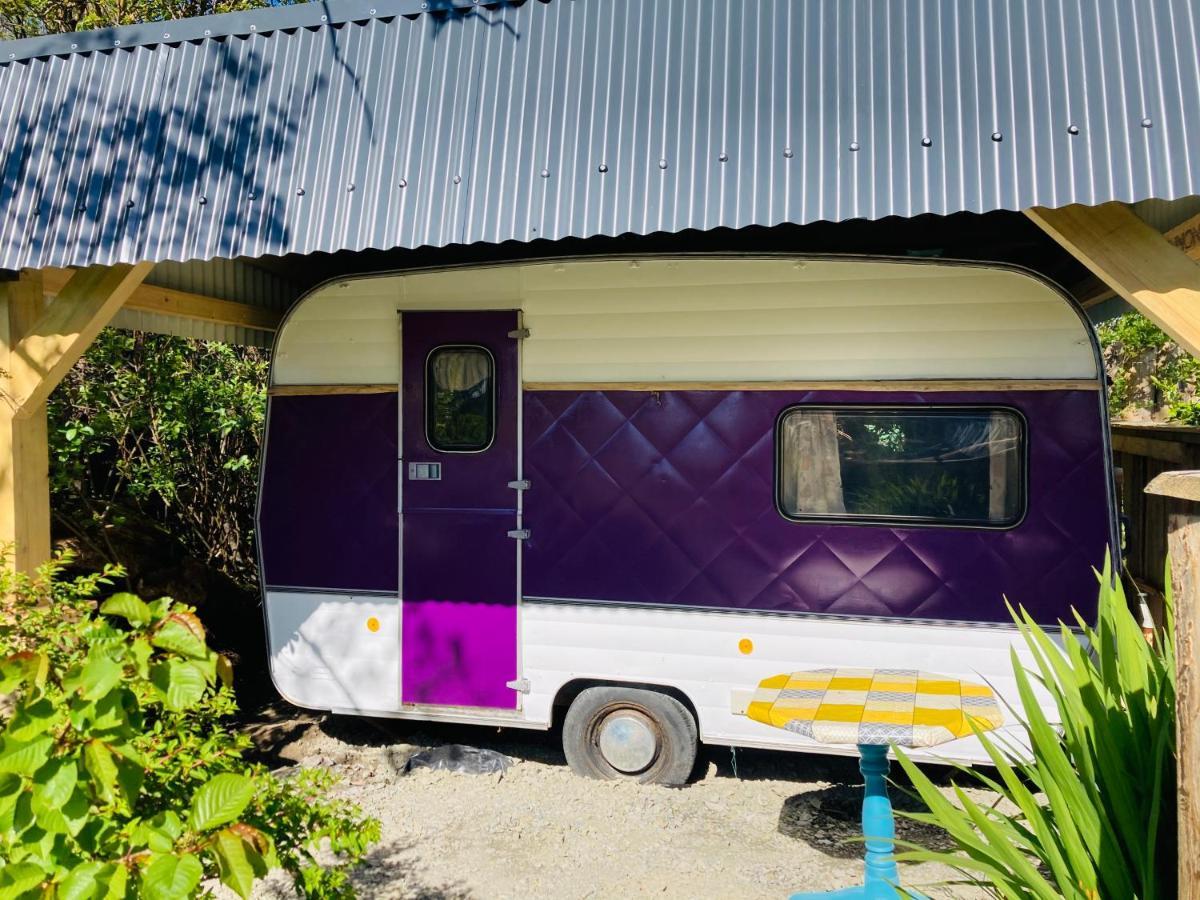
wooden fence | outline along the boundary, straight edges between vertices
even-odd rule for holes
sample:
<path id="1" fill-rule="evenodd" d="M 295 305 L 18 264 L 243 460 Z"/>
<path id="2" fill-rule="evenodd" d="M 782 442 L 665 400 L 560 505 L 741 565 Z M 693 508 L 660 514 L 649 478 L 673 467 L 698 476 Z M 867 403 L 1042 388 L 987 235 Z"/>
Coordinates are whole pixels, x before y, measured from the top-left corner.
<path id="1" fill-rule="evenodd" d="M 1172 470 L 1200 469 L 1200 428 L 1152 424 L 1116 423 L 1112 425 L 1112 440 L 1122 514 L 1125 518 L 1125 563 L 1135 578 L 1159 591 L 1163 590 L 1169 520 L 1170 513 L 1181 512 L 1179 500 L 1144 493 L 1147 484 L 1159 474 Z"/>

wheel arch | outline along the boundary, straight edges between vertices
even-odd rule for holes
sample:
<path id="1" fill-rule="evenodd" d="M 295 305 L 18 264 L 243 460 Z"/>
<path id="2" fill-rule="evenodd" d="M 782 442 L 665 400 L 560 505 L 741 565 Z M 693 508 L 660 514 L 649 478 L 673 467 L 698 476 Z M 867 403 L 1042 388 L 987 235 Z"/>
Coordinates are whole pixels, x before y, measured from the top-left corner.
<path id="1" fill-rule="evenodd" d="M 695 720 L 699 740 L 703 741 L 702 721 L 697 707 L 687 693 L 674 685 L 636 680 L 626 680 L 606 678 L 577 677 L 564 682 L 556 691 L 551 706 L 551 727 L 561 724 L 566 711 L 579 694 L 590 687 L 617 687 L 653 691 L 670 696 L 682 703 Z"/>

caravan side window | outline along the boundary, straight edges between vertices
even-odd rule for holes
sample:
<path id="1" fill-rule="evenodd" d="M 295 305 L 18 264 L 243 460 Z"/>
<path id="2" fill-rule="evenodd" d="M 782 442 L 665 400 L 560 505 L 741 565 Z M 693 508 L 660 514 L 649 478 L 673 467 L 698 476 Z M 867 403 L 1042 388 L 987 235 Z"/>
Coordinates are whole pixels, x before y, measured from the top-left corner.
<path id="1" fill-rule="evenodd" d="M 1015 525 L 1023 517 L 1025 498 L 1024 420 L 1016 411 L 1003 409 L 917 407 L 913 408 L 805 407 L 787 410 L 779 420 L 777 435 L 777 502 L 781 513 L 789 519 L 908 524 L 940 524 L 997 528 Z"/>
<path id="2" fill-rule="evenodd" d="M 477 452 L 487 449 L 493 441 L 495 430 L 495 364 L 491 352 L 480 346 L 447 345 L 435 349 L 429 354 L 426 367 L 426 439 L 432 449 L 444 452 Z"/>

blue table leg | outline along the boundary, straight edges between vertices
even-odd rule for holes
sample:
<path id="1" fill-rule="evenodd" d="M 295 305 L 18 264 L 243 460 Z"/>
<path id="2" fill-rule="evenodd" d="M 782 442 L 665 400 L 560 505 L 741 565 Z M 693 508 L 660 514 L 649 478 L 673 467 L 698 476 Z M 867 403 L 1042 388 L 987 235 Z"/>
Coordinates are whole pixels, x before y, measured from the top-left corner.
<path id="1" fill-rule="evenodd" d="M 859 745 L 861 771 L 865 779 L 862 818 L 862 826 L 865 839 L 865 876 L 863 885 L 835 891 L 793 894 L 790 900 L 850 900 L 855 897 L 867 900 L 895 900 L 902 896 L 893 888 L 899 881 L 898 868 L 893 858 L 895 830 L 893 812 L 887 790 L 886 777 L 889 770 L 888 747 L 879 745 Z"/>

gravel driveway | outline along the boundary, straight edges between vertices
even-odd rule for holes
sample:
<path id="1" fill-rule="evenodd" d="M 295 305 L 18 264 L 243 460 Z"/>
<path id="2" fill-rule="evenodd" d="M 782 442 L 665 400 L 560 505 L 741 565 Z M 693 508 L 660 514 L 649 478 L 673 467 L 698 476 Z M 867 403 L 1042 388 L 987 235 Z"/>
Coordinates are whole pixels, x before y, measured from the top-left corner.
<path id="1" fill-rule="evenodd" d="M 385 898 L 477 898 L 484 900 L 605 897 L 720 898 L 783 898 L 795 890 L 844 887 L 861 880 L 861 845 L 847 840 L 858 833 L 860 783 L 855 760 L 773 752 L 705 748 L 704 775 L 684 789 L 587 780 L 573 775 L 564 763 L 556 734 L 302 714 L 276 703 L 250 730 L 279 765 L 326 766 L 343 777 L 338 790 L 383 822 L 383 839 L 355 878 L 361 896 Z M 454 743 L 499 750 L 514 761 L 505 775 L 470 775 L 422 769 L 404 772 L 408 757 L 419 749 Z M 903 881 L 938 896 L 971 896 L 963 887 L 929 888 L 953 876 L 949 870 L 923 864 L 904 868 Z M 944 835 L 900 820 L 901 836 L 933 845 L 943 842 Z M 289 894 L 278 880 L 271 881 L 263 896 Z"/>

